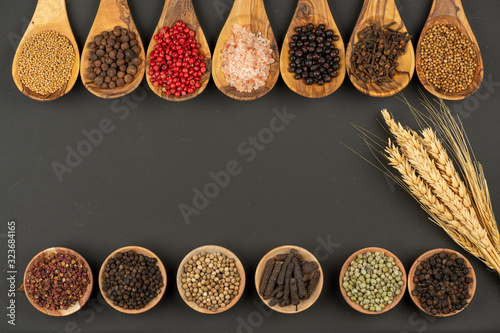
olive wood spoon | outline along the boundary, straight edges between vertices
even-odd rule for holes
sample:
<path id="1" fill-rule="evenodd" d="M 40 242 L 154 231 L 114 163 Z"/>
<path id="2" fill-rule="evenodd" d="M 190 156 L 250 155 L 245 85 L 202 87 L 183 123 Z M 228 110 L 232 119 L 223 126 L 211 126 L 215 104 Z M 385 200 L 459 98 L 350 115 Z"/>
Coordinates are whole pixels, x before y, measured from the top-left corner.
<path id="1" fill-rule="evenodd" d="M 192 0 L 165 0 L 164 7 L 157 26 L 151 39 L 147 53 L 147 58 L 149 62 L 149 56 L 154 49 L 158 42 L 154 38 L 163 27 L 171 27 L 175 25 L 178 20 L 182 20 L 186 26 L 195 32 L 195 39 L 200 45 L 199 51 L 204 57 L 207 71 L 201 76 L 200 81 L 201 86 L 195 90 L 193 94 L 189 94 L 177 97 L 170 95 L 164 93 L 161 86 L 155 87 L 151 81 L 151 75 L 146 70 L 146 77 L 148 84 L 152 91 L 160 97 L 170 101 L 185 101 L 194 98 L 203 92 L 209 81 L 211 73 L 212 62 L 210 48 L 199 22 L 193 6 Z"/>
<path id="2" fill-rule="evenodd" d="M 295 13 L 283 42 L 280 57 L 280 67 L 281 75 L 285 83 L 291 90 L 300 95 L 311 98 L 321 98 L 329 95 L 338 89 L 342 84 L 345 78 L 345 49 L 343 41 L 337 26 L 332 16 L 327 0 L 299 0 L 296 9 Z M 290 48 L 289 44 L 293 35 L 296 34 L 295 28 L 307 25 L 308 23 L 312 23 L 316 27 L 320 24 L 324 24 L 328 30 L 333 30 L 334 34 L 339 36 L 339 40 L 334 42 L 335 47 L 339 49 L 340 62 L 336 77 L 321 86 L 317 84 L 307 85 L 304 79 L 297 80 L 294 73 L 289 72 L 289 54 Z"/>
<path id="3" fill-rule="evenodd" d="M 395 69 L 403 74 L 396 74 L 391 82 L 378 84 L 364 82 L 355 78 L 352 74 L 352 65 L 350 60 L 352 55 L 354 44 L 358 43 L 358 33 L 370 23 L 377 23 L 381 26 L 396 22 L 391 28 L 400 32 L 408 32 L 395 4 L 394 0 L 365 0 L 359 17 L 348 45 L 346 53 L 346 64 L 348 76 L 355 87 L 363 93 L 373 97 L 386 97 L 394 95 L 404 89 L 409 83 L 413 76 L 415 68 L 415 54 L 411 40 L 407 44 L 405 52 L 398 59 L 399 66 Z"/>
<path id="4" fill-rule="evenodd" d="M 42 101 L 47 101 L 54 100 L 68 93 L 73 87 L 78 77 L 79 67 L 79 50 L 68 19 L 65 0 L 38 0 L 34 14 L 26 31 L 20 42 L 15 54 L 12 67 L 12 75 L 15 83 L 19 90 L 25 95 L 35 100 Z M 66 84 L 57 91 L 48 95 L 41 95 L 24 86 L 20 79 L 17 65 L 19 60 L 20 53 L 26 40 L 32 36 L 47 30 L 52 30 L 67 38 L 73 47 L 75 54 L 75 59 L 69 80 Z"/>
<path id="5" fill-rule="evenodd" d="M 144 76 L 145 68 L 145 56 L 143 44 L 135 24 L 131 15 L 127 0 L 101 0 L 95 19 L 89 33 L 82 53 L 80 70 L 83 83 L 89 92 L 99 97 L 108 99 L 121 97 L 130 93 L 136 89 L 140 84 Z M 142 60 L 141 64 L 137 67 L 137 72 L 134 76 L 133 81 L 120 87 L 104 89 L 96 85 L 86 77 L 88 68 L 90 63 L 88 45 L 93 41 L 95 36 L 100 34 L 104 31 L 112 31 L 116 25 L 136 34 L 136 39 L 141 50 L 141 52 L 138 57 Z"/>
<path id="6" fill-rule="evenodd" d="M 232 9 L 220 34 L 213 55 L 213 64 L 212 73 L 214 81 L 219 90 L 231 98 L 242 101 L 254 100 L 263 96 L 269 92 L 275 85 L 279 76 L 279 52 L 275 37 L 266 12 L 263 0 L 235 0 Z M 261 33 L 261 36 L 270 40 L 270 46 L 272 50 L 272 56 L 276 61 L 270 65 L 269 75 L 264 86 L 251 92 L 240 92 L 230 86 L 221 70 L 221 52 L 231 34 L 233 27 L 236 24 L 249 27 L 252 33 L 256 34 Z"/>
<path id="7" fill-rule="evenodd" d="M 482 59 L 481 52 L 476 39 L 469 24 L 460 0 L 434 0 L 431 10 L 426 23 L 422 31 L 416 50 L 416 71 L 422 85 L 432 94 L 440 98 L 448 100 L 460 100 L 468 97 L 475 93 L 481 85 L 484 74 L 484 67 Z M 428 30 L 437 24 L 454 25 L 464 34 L 471 44 L 477 55 L 477 65 L 473 80 L 471 84 L 466 90 L 456 93 L 447 93 L 437 88 L 429 82 L 428 82 L 420 65 L 421 59 L 421 43 Z"/>

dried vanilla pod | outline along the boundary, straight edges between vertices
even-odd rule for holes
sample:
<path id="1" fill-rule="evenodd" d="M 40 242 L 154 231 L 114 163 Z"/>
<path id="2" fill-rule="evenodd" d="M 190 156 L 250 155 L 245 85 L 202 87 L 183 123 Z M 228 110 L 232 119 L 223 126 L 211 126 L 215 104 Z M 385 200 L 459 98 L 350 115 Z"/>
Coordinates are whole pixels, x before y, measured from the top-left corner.
<path id="1" fill-rule="evenodd" d="M 277 282 L 278 285 L 282 285 L 284 284 L 285 276 L 287 269 L 290 264 L 291 263 L 295 253 L 295 249 L 292 249 L 287 256 L 285 260 L 282 268 L 278 277 Z"/>
<path id="2" fill-rule="evenodd" d="M 296 278 L 292 278 L 290 281 L 290 289 L 291 303 L 296 306 L 299 305 L 300 301 L 298 291 L 298 281 Z"/>
<path id="3" fill-rule="evenodd" d="M 317 271 L 315 271 L 307 286 L 307 297 L 310 297 L 313 292 L 319 283 L 320 273 L 318 269 Z"/>
<path id="4" fill-rule="evenodd" d="M 283 265 L 283 262 L 277 261 L 274 266 L 273 270 L 266 287 L 264 295 L 264 299 L 268 299 L 273 291 L 276 284 L 276 281 L 278 277 L 280 271 Z"/>
<path id="5" fill-rule="evenodd" d="M 260 295 L 264 296 L 265 291 L 272 273 L 275 264 L 275 260 L 273 259 L 269 259 L 266 263 L 264 275 L 260 288 L 260 292 L 259 290 Z"/>
<path id="6" fill-rule="evenodd" d="M 294 269 L 294 278 L 296 279 L 296 283 L 298 291 L 298 296 L 299 294 L 300 299 L 306 298 L 307 296 L 307 292 L 304 281 L 302 273 L 300 264 L 296 258 L 293 259 Z"/>
<path id="7" fill-rule="evenodd" d="M 312 272 L 313 272 L 319 268 L 319 265 L 314 261 L 310 262 L 307 262 L 302 265 L 301 266 L 302 273 L 304 276 Z"/>

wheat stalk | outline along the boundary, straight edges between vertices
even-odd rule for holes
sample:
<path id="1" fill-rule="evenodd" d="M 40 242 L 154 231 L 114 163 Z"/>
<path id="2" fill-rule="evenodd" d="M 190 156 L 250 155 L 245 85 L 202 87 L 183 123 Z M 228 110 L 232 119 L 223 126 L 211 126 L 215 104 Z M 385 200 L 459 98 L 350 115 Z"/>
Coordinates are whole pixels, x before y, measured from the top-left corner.
<path id="1" fill-rule="evenodd" d="M 463 248 L 500 273 L 500 256 L 498 252 L 498 229 L 492 213 L 486 182 L 481 167 L 471 161 L 471 155 L 467 146 L 460 148 L 466 141 L 462 132 L 456 133 L 458 140 L 451 140 L 450 145 L 460 164 L 467 163 L 464 173 L 466 181 L 462 181 L 444 147 L 433 130 L 429 128 L 422 131 L 422 137 L 410 129 L 404 128 L 400 123 L 396 123 L 387 110 L 383 110 L 382 115 L 396 141 L 397 145 L 389 141 L 385 151 L 390 164 L 398 171 L 408 192 L 417 200 L 435 223 L 440 226 Z M 446 123 L 451 121 L 456 124 L 450 114 L 449 118 L 439 118 L 441 130 L 449 135 L 458 129 L 453 125 L 448 127 Z M 475 200 L 477 194 L 480 200 Z M 436 111 L 435 116 L 439 115 Z"/>
<path id="2" fill-rule="evenodd" d="M 482 258 L 485 258 L 484 248 L 480 249 L 474 243 L 475 237 L 471 235 L 467 229 L 463 227 L 461 223 L 457 221 L 448 209 L 433 193 L 430 187 L 418 176 L 413 168 L 406 158 L 401 154 L 399 148 L 389 140 L 388 145 L 385 150 L 387 154 L 386 156 L 390 165 L 394 167 L 401 175 L 403 181 L 406 185 L 408 190 L 421 205 L 421 206 L 430 216 L 432 221 L 444 229 L 446 233 L 452 237 L 460 246 L 485 263 L 489 268 L 496 269 L 494 266 L 500 269 L 500 266 L 494 265 Z"/>

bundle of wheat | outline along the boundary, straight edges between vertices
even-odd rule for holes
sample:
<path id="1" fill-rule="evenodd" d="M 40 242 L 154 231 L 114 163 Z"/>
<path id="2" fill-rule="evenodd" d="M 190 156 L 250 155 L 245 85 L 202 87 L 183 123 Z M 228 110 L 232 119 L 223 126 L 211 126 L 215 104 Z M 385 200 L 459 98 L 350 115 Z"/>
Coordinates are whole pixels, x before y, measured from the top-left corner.
<path id="1" fill-rule="evenodd" d="M 429 115 L 424 115 L 410 105 L 411 109 L 424 128 L 418 133 L 396 122 L 386 109 L 381 112 L 393 138 L 388 141 L 384 148 L 385 156 L 391 165 L 399 172 L 399 176 L 392 175 L 420 204 L 434 222 L 442 228 L 456 243 L 500 274 L 500 236 L 493 212 L 486 180 L 481 166 L 476 160 L 473 154 L 462 125 L 454 119 L 446 105 L 441 100 L 438 109 L 426 98 L 424 103 Z"/>

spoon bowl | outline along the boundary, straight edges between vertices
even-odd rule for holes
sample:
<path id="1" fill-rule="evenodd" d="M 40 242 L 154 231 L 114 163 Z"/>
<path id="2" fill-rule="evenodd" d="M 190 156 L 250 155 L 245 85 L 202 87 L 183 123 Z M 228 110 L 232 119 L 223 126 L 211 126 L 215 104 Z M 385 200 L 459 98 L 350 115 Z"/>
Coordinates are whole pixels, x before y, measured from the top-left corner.
<path id="1" fill-rule="evenodd" d="M 85 258 L 75 251 L 67 248 L 61 247 L 53 247 L 42 251 L 32 258 L 25 270 L 22 287 L 20 289 L 25 291 L 27 297 L 32 306 L 41 312 L 50 316 L 60 317 L 61 316 L 66 316 L 74 313 L 81 309 L 86 303 L 89 299 L 92 292 L 93 286 L 93 277 L 91 268 Z M 31 269 L 34 264 L 39 260 L 51 254 L 51 253 L 58 254 L 70 254 L 83 261 L 84 265 L 87 270 L 89 281 L 87 288 L 82 298 L 74 305 L 65 310 L 50 310 L 42 307 L 38 304 L 34 302 L 32 298 L 29 297 L 28 292 L 24 289 L 27 284 L 28 273 Z"/>
<path id="2" fill-rule="evenodd" d="M 484 67 L 479 46 L 466 17 L 462 4 L 460 0 L 434 0 L 429 16 L 420 36 L 416 51 L 416 67 L 417 75 L 422 85 L 432 94 L 437 97 L 448 100 L 462 100 L 474 94 L 480 88 L 484 75 Z M 456 27 L 469 41 L 477 56 L 477 65 L 472 83 L 463 91 L 455 93 L 444 92 L 436 87 L 428 81 L 421 67 L 421 43 L 428 30 L 438 24 L 451 25 Z"/>
<path id="3" fill-rule="evenodd" d="M 79 67 L 79 50 L 68 19 L 65 0 L 39 0 L 36 7 L 34 14 L 20 42 L 15 54 L 12 67 L 12 75 L 15 83 L 19 90 L 25 95 L 35 100 L 42 101 L 49 101 L 54 100 L 68 93 L 73 87 L 78 77 Z M 31 37 L 46 30 L 52 30 L 67 38 L 73 47 L 75 55 L 75 58 L 70 77 L 66 84 L 57 91 L 48 95 L 42 95 L 31 90 L 23 84 L 19 76 L 18 65 L 20 54 L 26 41 Z"/>
<path id="4" fill-rule="evenodd" d="M 239 258 L 232 252 L 224 247 L 213 245 L 205 245 L 197 248 L 188 253 L 180 263 L 177 273 L 177 285 L 178 291 L 181 297 L 187 305 L 196 311 L 205 314 L 216 314 L 224 312 L 233 307 L 240 299 L 244 290 L 246 282 L 245 270 Z M 219 252 L 229 258 L 234 259 L 236 267 L 240 276 L 240 283 L 238 293 L 235 297 L 227 306 L 218 308 L 217 311 L 213 311 L 200 307 L 194 301 L 189 301 L 182 286 L 183 284 L 182 279 L 182 275 L 184 272 L 184 266 L 193 256 L 202 253 L 200 252 L 215 253 Z"/>
<path id="5" fill-rule="evenodd" d="M 105 260 L 102 265 L 100 269 L 99 276 L 99 288 L 102 296 L 109 305 L 114 309 L 120 312 L 127 314 L 139 314 L 148 311 L 158 304 L 162 298 L 166 290 L 167 280 L 167 274 L 164 266 L 162 262 L 158 256 L 151 251 L 145 248 L 137 246 L 127 246 L 116 250 L 109 255 Z M 108 298 L 105 293 L 103 288 L 104 280 L 105 268 L 109 260 L 119 253 L 127 252 L 128 251 L 133 251 L 137 253 L 148 257 L 157 259 L 157 265 L 161 273 L 163 280 L 163 286 L 159 294 L 147 303 L 145 307 L 137 310 L 133 309 L 125 309 L 113 304 L 113 301 Z"/>
<path id="6" fill-rule="evenodd" d="M 193 94 L 188 94 L 184 96 L 177 97 L 164 93 L 161 86 L 155 87 L 151 81 L 151 75 L 146 70 L 146 78 L 149 86 L 154 93 L 160 97 L 170 101 L 175 101 L 177 102 L 189 100 L 197 96 L 203 92 L 209 81 L 212 69 L 212 61 L 210 49 L 195 12 L 193 5 L 192 0 L 165 0 L 164 7 L 157 26 L 151 39 L 147 53 L 147 58 L 149 62 L 149 56 L 158 43 L 154 38 L 160 31 L 164 27 L 171 27 L 175 25 L 178 20 L 183 21 L 189 29 L 195 32 L 195 39 L 200 45 L 199 51 L 204 57 L 207 71 L 201 76 L 200 81 L 201 86 L 195 90 Z"/>
<path id="7" fill-rule="evenodd" d="M 329 95 L 337 90 L 342 84 L 345 78 L 346 62 L 344 44 L 338 28 L 333 18 L 327 0 L 299 0 L 297 5 L 296 10 L 283 42 L 280 57 L 280 69 L 282 78 L 288 87 L 297 94 L 310 98 L 321 98 Z M 337 76 L 330 81 L 320 86 L 316 84 L 311 85 L 307 85 L 303 79 L 297 80 L 294 73 L 289 72 L 289 55 L 291 38 L 296 33 L 294 28 L 306 25 L 311 22 L 316 27 L 320 24 L 324 24 L 326 29 L 333 30 L 334 34 L 339 36 L 339 40 L 334 42 L 335 47 L 339 49 L 340 66 L 337 72 Z"/>
<path id="8" fill-rule="evenodd" d="M 365 0 L 359 17 L 353 32 L 346 51 L 346 65 L 348 76 L 355 87 L 364 94 L 374 97 L 385 97 L 392 96 L 404 89 L 409 83 L 413 76 L 415 68 L 415 55 L 412 43 L 409 41 L 406 46 L 405 53 L 400 56 L 397 61 L 399 65 L 396 69 L 401 74 L 396 74 L 390 82 L 386 82 L 379 84 L 367 82 L 358 79 L 352 74 L 353 68 L 351 61 L 354 45 L 359 41 L 358 33 L 369 25 L 375 23 L 382 26 L 395 22 L 391 29 L 401 32 L 408 32 L 395 4 L 394 0 Z"/>
<path id="9" fill-rule="evenodd" d="M 107 99 L 118 98 L 128 94 L 135 90 L 140 84 L 144 76 L 145 70 L 145 54 L 143 44 L 135 24 L 131 15 L 127 0 L 101 0 L 97 13 L 84 46 L 81 59 L 80 74 L 83 82 L 88 91 L 96 96 Z M 93 41 L 95 36 L 100 34 L 104 31 L 113 31 L 115 25 L 135 33 L 137 42 L 142 52 L 137 56 L 141 59 L 141 63 L 137 68 L 137 72 L 134 76 L 133 81 L 121 87 L 103 89 L 86 78 L 87 70 L 90 64 L 88 44 Z"/>
<path id="10" fill-rule="evenodd" d="M 257 99 L 268 93 L 275 85 L 279 76 L 279 52 L 275 37 L 266 13 L 263 0 L 235 0 L 232 9 L 220 34 L 214 51 L 213 58 L 212 74 L 215 83 L 219 90 L 231 98 L 242 101 L 248 101 Z M 233 26 L 237 24 L 243 27 L 248 27 L 252 33 L 257 34 L 260 32 L 262 37 L 267 38 L 270 42 L 270 46 L 272 50 L 272 56 L 275 62 L 270 65 L 269 75 L 264 86 L 251 92 L 239 92 L 226 81 L 224 73 L 221 70 L 221 53 L 226 43 L 232 32 Z"/>

